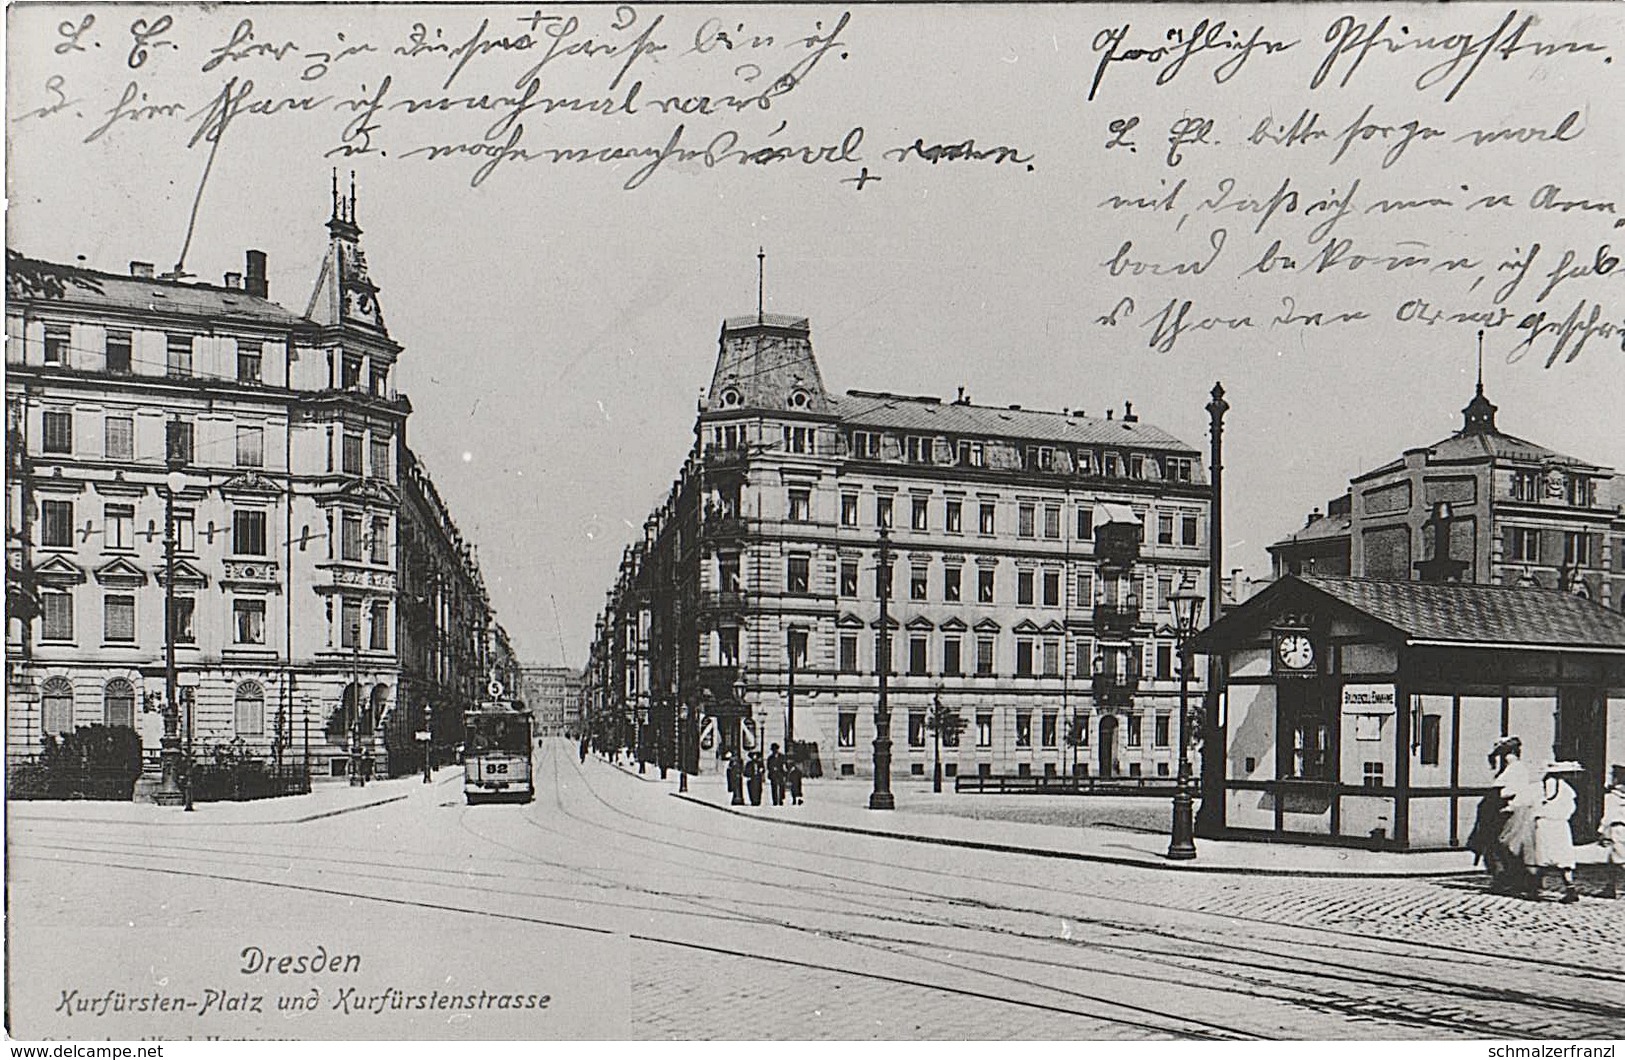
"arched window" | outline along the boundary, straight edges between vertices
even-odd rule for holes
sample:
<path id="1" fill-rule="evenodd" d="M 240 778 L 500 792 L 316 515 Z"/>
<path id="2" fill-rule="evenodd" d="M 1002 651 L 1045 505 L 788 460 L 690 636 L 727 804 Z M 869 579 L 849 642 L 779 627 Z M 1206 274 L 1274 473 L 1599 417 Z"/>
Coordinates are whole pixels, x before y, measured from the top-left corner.
<path id="1" fill-rule="evenodd" d="M 135 708 L 135 693 L 131 682 L 121 678 L 116 678 L 107 682 L 104 688 L 104 723 L 110 727 L 121 727 L 134 728 Z"/>
<path id="2" fill-rule="evenodd" d="M 265 731 L 265 695 L 262 686 L 253 681 L 245 681 L 238 685 L 235 694 L 235 734 L 242 737 L 263 735 Z"/>
<path id="3" fill-rule="evenodd" d="M 44 682 L 42 690 L 42 728 L 44 733 L 51 734 L 71 733 L 74 728 L 73 686 L 66 678 L 52 677 Z"/>

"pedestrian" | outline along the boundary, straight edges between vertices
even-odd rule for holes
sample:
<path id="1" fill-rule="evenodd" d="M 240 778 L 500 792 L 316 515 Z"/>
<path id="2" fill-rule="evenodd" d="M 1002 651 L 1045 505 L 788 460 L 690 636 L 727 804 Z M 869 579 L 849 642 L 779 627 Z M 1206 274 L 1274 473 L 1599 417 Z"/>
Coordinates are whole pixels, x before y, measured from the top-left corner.
<path id="1" fill-rule="evenodd" d="M 1528 897 L 1539 900 L 1544 875 L 1550 870 L 1557 870 L 1562 878 L 1564 888 L 1559 902 L 1570 903 L 1578 901 L 1575 879 L 1576 856 L 1572 840 L 1571 819 L 1576 810 L 1577 796 L 1566 777 L 1582 773 L 1584 768 L 1577 762 L 1559 761 L 1548 765 L 1544 772 L 1541 801 L 1533 810 L 1535 821 L 1533 855 Z"/>
<path id="2" fill-rule="evenodd" d="M 725 755 L 726 762 L 725 773 L 730 794 L 730 805 L 743 805 L 745 801 L 744 794 L 744 772 L 739 757 L 736 753 L 730 752 Z"/>
<path id="3" fill-rule="evenodd" d="M 1625 874 L 1625 765 L 1616 764 L 1610 767 L 1610 782 L 1604 793 L 1602 814 L 1599 829 L 1599 839 L 1605 850 L 1608 872 L 1604 894 L 1611 899 L 1618 896 L 1622 879 Z"/>
<path id="4" fill-rule="evenodd" d="M 745 779 L 751 805 L 756 806 L 761 805 L 763 784 L 763 776 L 764 770 L 761 756 L 758 751 L 750 757 L 744 768 Z"/>
<path id="5" fill-rule="evenodd" d="M 773 743 L 766 761 L 767 777 L 769 781 L 772 805 L 778 806 L 784 804 L 785 790 L 785 757 L 781 754 L 779 744 Z"/>
<path id="6" fill-rule="evenodd" d="M 786 759 L 785 771 L 786 781 L 790 798 L 793 805 L 801 805 L 803 801 L 802 792 L 802 785 L 803 775 L 801 763 L 797 758 L 790 756 Z"/>
<path id="7" fill-rule="evenodd" d="M 588 754 L 588 739 L 584 736 L 580 739 L 579 750 L 580 761 L 583 765 Z"/>
<path id="8" fill-rule="evenodd" d="M 1523 864 L 1510 853 L 1503 841 L 1511 815 L 1511 807 L 1519 792 L 1526 792 L 1529 784 L 1527 771 L 1520 758 L 1521 740 L 1514 735 L 1498 739 L 1489 752 L 1487 761 L 1496 771 L 1493 789 L 1479 801 L 1474 824 L 1465 845 L 1475 853 L 1475 861 L 1482 860 L 1496 890 L 1513 891 L 1523 884 Z"/>
<path id="9" fill-rule="evenodd" d="M 1494 781 L 1502 796 L 1504 821 L 1499 836 L 1497 848 L 1498 867 L 1503 881 L 1514 885 L 1520 876 L 1527 877 L 1527 870 L 1534 862 L 1535 811 L 1542 799 L 1541 785 L 1531 775 L 1521 756 L 1521 740 L 1514 736 L 1498 743 L 1502 764 Z"/>

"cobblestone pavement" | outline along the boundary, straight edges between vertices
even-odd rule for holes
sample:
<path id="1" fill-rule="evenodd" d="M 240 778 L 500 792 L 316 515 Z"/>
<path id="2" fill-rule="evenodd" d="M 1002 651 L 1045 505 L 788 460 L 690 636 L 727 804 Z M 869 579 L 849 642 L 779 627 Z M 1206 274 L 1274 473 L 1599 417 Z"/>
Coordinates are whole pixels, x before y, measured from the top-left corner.
<path id="1" fill-rule="evenodd" d="M 399 803 L 300 825 L 165 834 L 160 844 L 136 827 L 38 821 L 13 826 L 13 913 L 52 908 L 69 865 L 77 887 L 121 894 L 132 887 L 124 874 L 207 874 L 219 902 L 247 902 L 267 890 L 361 895 L 359 903 L 408 911 L 409 935 L 451 932 L 500 954 L 523 932 L 574 938 L 572 953 L 624 955 L 628 1033 L 645 1038 L 1377 1039 L 1617 1036 L 1625 1014 L 1625 901 L 1533 904 L 1486 893 L 1472 881 L 1266 878 L 1178 874 L 1144 868 L 1061 861 L 822 832 L 728 815 L 668 797 L 675 783 L 648 783 L 553 742 L 538 754 L 539 799 L 531 806 L 464 807 L 454 785 L 437 785 Z"/>

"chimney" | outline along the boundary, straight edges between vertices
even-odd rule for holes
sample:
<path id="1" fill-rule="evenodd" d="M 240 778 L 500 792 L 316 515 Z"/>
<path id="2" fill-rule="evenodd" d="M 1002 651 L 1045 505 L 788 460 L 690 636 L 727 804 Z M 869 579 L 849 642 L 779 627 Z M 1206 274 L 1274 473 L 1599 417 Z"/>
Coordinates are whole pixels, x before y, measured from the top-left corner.
<path id="1" fill-rule="evenodd" d="M 1317 507 L 1311 511 L 1306 519 L 1305 526 L 1306 528 L 1313 525 L 1323 517 L 1320 509 Z"/>
<path id="2" fill-rule="evenodd" d="M 1123 418 L 1123 422 L 1128 423 L 1138 422 L 1138 418 L 1133 412 L 1132 403 L 1125 400 L 1125 414 Z"/>
<path id="3" fill-rule="evenodd" d="M 1434 583 L 1461 582 L 1469 564 L 1467 560 L 1453 559 L 1450 555 L 1450 526 L 1454 517 L 1451 505 L 1447 502 L 1439 502 L 1434 505 L 1431 519 L 1422 525 L 1432 530 L 1433 554 L 1431 558 L 1413 564 L 1421 581 Z"/>
<path id="4" fill-rule="evenodd" d="M 268 281 L 266 273 L 267 258 L 265 252 L 257 250 L 247 250 L 246 255 L 246 270 L 244 282 L 244 289 L 249 295 L 263 299 L 268 298 Z"/>
<path id="5" fill-rule="evenodd" d="M 1114 412 L 1111 408 L 1106 408 L 1106 420 L 1109 421 L 1113 420 Z"/>
<path id="6" fill-rule="evenodd" d="M 241 290 L 243 275 L 239 272 L 226 272 L 224 275 L 224 284 L 228 289 L 237 290 Z"/>
<path id="7" fill-rule="evenodd" d="M 1232 603 L 1239 604 L 1244 602 L 1243 590 L 1245 586 L 1244 568 L 1235 568 L 1231 570 L 1230 581 L 1230 595 Z"/>
<path id="8" fill-rule="evenodd" d="M 154 263 L 132 260 L 129 264 L 130 275 L 137 278 L 150 279 L 154 278 Z"/>

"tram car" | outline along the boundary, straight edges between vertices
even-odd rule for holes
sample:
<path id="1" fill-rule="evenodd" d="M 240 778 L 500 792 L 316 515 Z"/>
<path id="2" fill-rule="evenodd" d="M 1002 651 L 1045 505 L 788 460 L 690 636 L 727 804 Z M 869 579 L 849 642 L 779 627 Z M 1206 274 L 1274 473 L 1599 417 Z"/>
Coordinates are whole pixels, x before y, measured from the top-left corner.
<path id="1" fill-rule="evenodd" d="M 533 723 L 529 713 L 508 703 L 488 702 L 480 710 L 467 712 L 464 717 L 464 791 L 467 805 L 490 801 L 531 802 L 535 793 L 531 755 Z"/>

